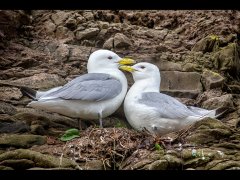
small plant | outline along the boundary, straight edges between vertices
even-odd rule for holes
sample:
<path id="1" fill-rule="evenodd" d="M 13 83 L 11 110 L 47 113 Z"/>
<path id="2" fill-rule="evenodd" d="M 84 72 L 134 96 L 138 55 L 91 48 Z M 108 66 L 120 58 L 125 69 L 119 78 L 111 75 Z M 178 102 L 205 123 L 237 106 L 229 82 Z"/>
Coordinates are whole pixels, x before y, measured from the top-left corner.
<path id="1" fill-rule="evenodd" d="M 155 149 L 158 151 L 162 150 L 162 147 L 157 143 L 155 143 Z"/>
<path id="2" fill-rule="evenodd" d="M 68 141 L 73 139 L 77 137 L 80 137 L 80 133 L 78 129 L 73 129 L 75 128 L 71 129 L 70 129 L 66 131 L 65 132 L 59 139 L 62 141 Z"/>
<path id="3" fill-rule="evenodd" d="M 126 129 L 126 125 L 125 124 L 120 122 L 119 120 L 115 126 L 117 128 L 121 128 L 125 127 Z"/>

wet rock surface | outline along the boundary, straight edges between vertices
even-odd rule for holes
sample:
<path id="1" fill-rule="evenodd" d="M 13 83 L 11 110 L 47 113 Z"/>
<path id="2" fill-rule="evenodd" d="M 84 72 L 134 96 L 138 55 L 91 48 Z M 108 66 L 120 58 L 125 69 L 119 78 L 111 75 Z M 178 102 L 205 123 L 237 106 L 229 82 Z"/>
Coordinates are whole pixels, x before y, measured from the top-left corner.
<path id="1" fill-rule="evenodd" d="M 179 11 L 161 10 L 114 10 L 34 10 L 30 11 L 14 10 L 0 10 L 0 17 L 0 77 L 0 170 L 21 169 L 94 169 L 98 170 L 113 169 L 134 169 L 157 170 L 174 169 L 179 170 L 192 169 L 207 170 L 240 169 L 239 143 L 240 139 L 240 82 L 240 55 L 239 42 L 237 38 L 240 16 L 240 12 L 235 10 L 228 11 L 220 10 Z M 133 58 L 139 62 L 146 61 L 157 65 L 161 72 L 161 91 L 177 98 L 185 104 L 209 109 L 222 108 L 229 109 L 223 115 L 216 119 L 206 118 L 178 132 L 174 132 L 160 137 L 156 137 L 145 132 L 135 132 L 126 121 L 122 107 L 115 113 L 103 121 L 104 129 L 98 128 L 98 121 L 81 120 L 82 126 L 84 130 L 80 132 L 80 137 L 67 142 L 62 142 L 58 139 L 67 129 L 79 127 L 78 120 L 54 113 L 33 109 L 26 106 L 31 100 L 23 95 L 18 88 L 23 85 L 38 90 L 46 90 L 53 87 L 62 85 L 79 75 L 86 73 L 87 60 L 91 52 L 101 48 L 110 49 L 114 51 L 122 57 L 127 56 Z M 132 77 L 126 73 L 130 87 L 133 81 Z"/>

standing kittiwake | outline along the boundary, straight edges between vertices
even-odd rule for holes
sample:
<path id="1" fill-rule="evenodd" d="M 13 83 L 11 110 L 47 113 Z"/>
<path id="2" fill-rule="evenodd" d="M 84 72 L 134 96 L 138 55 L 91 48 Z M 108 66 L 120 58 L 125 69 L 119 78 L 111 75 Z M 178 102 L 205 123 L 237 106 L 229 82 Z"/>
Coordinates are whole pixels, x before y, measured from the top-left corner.
<path id="1" fill-rule="evenodd" d="M 36 91 L 29 88 L 23 87 L 21 89 L 22 93 L 29 96 L 35 99 L 27 105 L 31 107 L 58 113 L 69 117 L 76 118 L 80 118 L 90 120 L 99 119 L 100 127 L 102 127 L 102 119 L 112 114 L 119 108 L 122 103 L 127 92 L 127 86 L 128 88 L 127 80 L 123 72 L 119 70 L 119 66 L 124 64 L 126 65 L 135 63 L 135 61 L 131 59 L 127 58 L 121 58 L 113 52 L 108 50 L 97 50 L 90 55 L 87 66 L 88 73 L 77 77 L 66 84 L 64 86 L 56 87 L 44 92 L 42 91 Z"/>
<path id="2" fill-rule="evenodd" d="M 204 118 L 205 117 L 216 117 L 216 110 L 208 110 L 196 107 L 191 106 L 187 106 L 182 103 L 174 98 L 165 94 L 159 92 L 161 79 L 160 74 L 158 67 L 149 63 L 143 62 L 130 66 L 121 66 L 121 69 L 132 73 L 134 82 L 127 94 L 124 101 L 124 112 L 127 119 L 131 126 L 135 129 L 140 131 L 146 128 L 150 132 L 159 135 L 161 135 L 180 130 L 186 126 L 191 124 Z"/>

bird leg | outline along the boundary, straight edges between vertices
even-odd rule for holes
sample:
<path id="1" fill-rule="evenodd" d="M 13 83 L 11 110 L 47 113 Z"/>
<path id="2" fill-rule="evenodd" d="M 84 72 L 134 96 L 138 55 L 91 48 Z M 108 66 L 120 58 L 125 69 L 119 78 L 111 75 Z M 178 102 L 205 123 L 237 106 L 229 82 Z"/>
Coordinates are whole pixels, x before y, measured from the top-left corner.
<path id="1" fill-rule="evenodd" d="M 102 128 L 103 128 L 102 121 L 102 112 L 100 112 L 98 113 L 99 121 L 99 125 L 100 123 L 99 127 Z"/>

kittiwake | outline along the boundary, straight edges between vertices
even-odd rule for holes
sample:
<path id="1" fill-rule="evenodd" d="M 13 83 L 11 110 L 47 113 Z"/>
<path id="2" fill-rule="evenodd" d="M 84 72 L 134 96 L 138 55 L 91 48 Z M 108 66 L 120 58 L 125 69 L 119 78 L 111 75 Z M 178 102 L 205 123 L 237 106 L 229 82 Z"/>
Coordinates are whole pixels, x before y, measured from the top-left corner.
<path id="1" fill-rule="evenodd" d="M 36 91 L 26 87 L 21 88 L 22 93 L 29 96 L 35 99 L 29 103 L 27 106 L 61 114 L 70 117 L 74 118 L 78 118 L 90 120 L 99 119 L 100 127 L 102 127 L 102 119 L 112 114 L 119 108 L 122 103 L 127 92 L 127 86 L 128 88 L 127 80 L 123 72 L 119 70 L 119 66 L 122 65 L 132 64 L 136 62 L 129 58 L 121 58 L 115 53 L 111 51 L 107 50 L 97 50 L 91 54 L 88 61 L 87 68 L 88 73 L 77 77 L 66 84 L 64 86 L 56 87 L 44 92 L 42 91 Z"/>
<path id="2" fill-rule="evenodd" d="M 130 125 L 135 129 L 140 131 L 146 128 L 150 132 L 154 134 L 161 135 L 180 130 L 186 126 L 191 124 L 204 118 L 205 117 L 216 117 L 216 110 L 208 110 L 196 107 L 191 106 L 187 106 L 182 103 L 176 99 L 160 92 L 160 80 L 161 82 L 160 72 L 157 66 L 150 63 L 142 62 L 131 66 L 121 66 L 121 69 L 132 73 L 134 81 L 134 83 L 129 90 L 125 98 L 124 103 L 124 112 L 127 119 Z"/>

